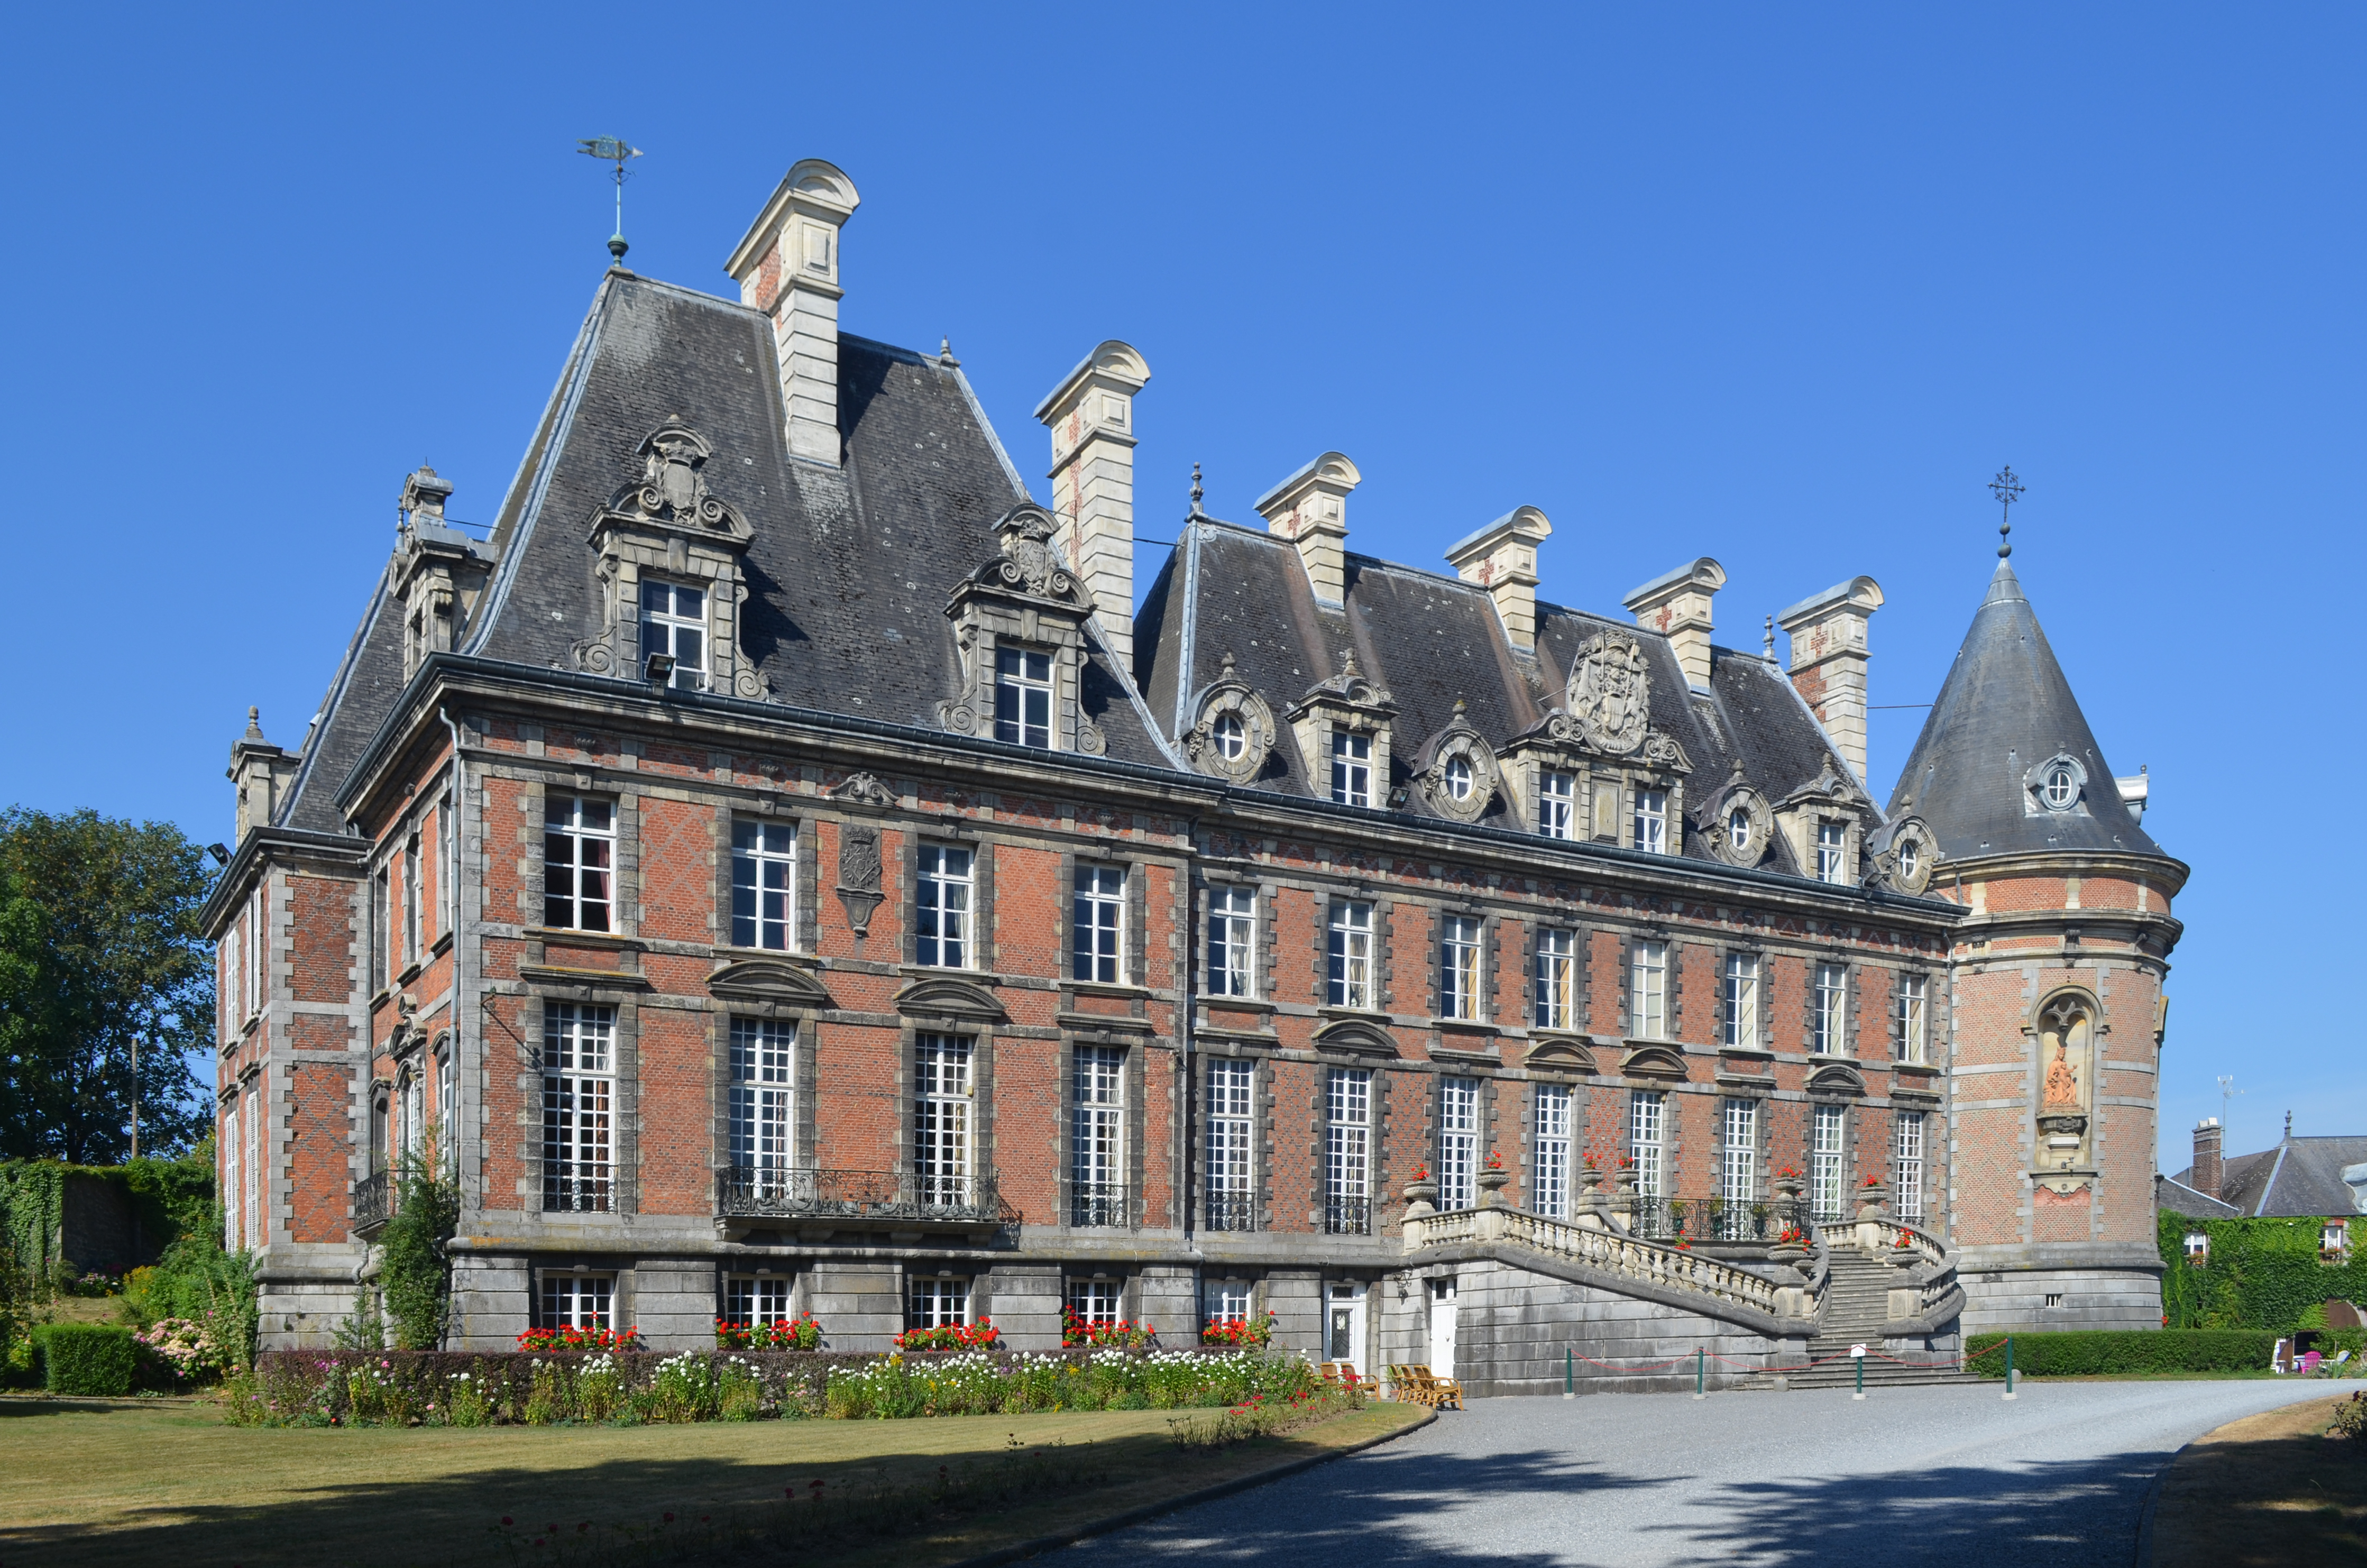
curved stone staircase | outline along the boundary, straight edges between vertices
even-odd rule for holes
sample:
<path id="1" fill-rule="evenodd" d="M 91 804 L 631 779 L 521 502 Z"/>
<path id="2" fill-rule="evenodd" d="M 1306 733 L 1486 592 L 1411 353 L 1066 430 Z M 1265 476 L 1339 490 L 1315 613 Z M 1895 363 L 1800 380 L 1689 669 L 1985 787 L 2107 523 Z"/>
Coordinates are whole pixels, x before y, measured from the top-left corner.
<path id="1" fill-rule="evenodd" d="M 1817 1332 L 1807 1340 L 1804 1360 L 1826 1363 L 1804 1371 L 1784 1373 L 1786 1387 L 1793 1389 L 1855 1387 L 1856 1372 L 1848 1355 L 1852 1345 L 1864 1344 L 1868 1350 L 1863 1384 L 1868 1388 L 1978 1382 L 1978 1377 L 1960 1369 L 1895 1362 L 1879 1358 L 1886 1353 L 1909 1363 L 1954 1359 L 1951 1353 L 1890 1349 L 1884 1345 L 1885 1333 L 1892 1333 L 1889 1298 L 1896 1272 L 1886 1263 L 1845 1244 L 1833 1245 L 1829 1256 L 1829 1275 Z"/>

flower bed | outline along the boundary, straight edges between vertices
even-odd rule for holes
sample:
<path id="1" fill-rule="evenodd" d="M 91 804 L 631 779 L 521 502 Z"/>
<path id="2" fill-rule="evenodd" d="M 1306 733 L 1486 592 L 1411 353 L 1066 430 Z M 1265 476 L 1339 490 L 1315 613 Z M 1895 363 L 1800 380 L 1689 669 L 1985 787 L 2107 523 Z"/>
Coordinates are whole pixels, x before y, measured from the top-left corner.
<path id="1" fill-rule="evenodd" d="M 235 1424 L 262 1426 L 590 1424 L 824 1417 L 849 1419 L 1061 1410 L 1207 1408 L 1285 1401 L 1316 1386 L 1315 1370 L 1303 1359 L 1245 1349 L 1149 1351 L 1106 1348 L 1041 1354 L 973 1350 L 886 1356 L 783 1351 L 550 1354 L 270 1352 L 229 1386 L 229 1418 Z"/>

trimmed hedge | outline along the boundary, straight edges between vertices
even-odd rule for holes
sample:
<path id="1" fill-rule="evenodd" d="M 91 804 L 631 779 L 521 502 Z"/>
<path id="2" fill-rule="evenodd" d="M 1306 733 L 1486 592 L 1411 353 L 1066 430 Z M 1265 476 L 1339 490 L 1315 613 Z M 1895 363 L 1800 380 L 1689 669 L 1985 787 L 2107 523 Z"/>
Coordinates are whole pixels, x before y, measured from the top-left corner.
<path id="1" fill-rule="evenodd" d="M 50 1393 L 85 1396 L 122 1396 L 130 1392 L 137 1363 L 136 1349 L 130 1328 L 116 1324 L 55 1324 L 37 1328 L 35 1337 L 42 1369 L 44 1390 Z"/>
<path id="2" fill-rule="evenodd" d="M 2018 1376 L 2068 1376 L 2151 1372 L 2211 1372 L 2267 1370 L 2279 1335 L 2273 1332 L 2240 1329 L 2090 1331 L 2013 1333 L 2013 1364 Z M 1967 1337 L 1967 1368 L 1984 1377 L 2002 1380 L 2005 1374 L 2004 1333 L 1982 1333 Z"/>

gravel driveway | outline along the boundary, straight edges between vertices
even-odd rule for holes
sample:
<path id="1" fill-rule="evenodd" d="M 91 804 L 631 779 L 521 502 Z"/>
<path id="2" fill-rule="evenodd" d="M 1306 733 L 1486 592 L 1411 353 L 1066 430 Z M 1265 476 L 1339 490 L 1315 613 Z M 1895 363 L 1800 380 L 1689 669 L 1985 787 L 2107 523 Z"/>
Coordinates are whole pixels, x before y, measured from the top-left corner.
<path id="1" fill-rule="evenodd" d="M 1074 1548 L 1120 1562 L 1142 1554 L 1230 1564 L 1269 1561 L 1293 1568 L 1381 1568 L 1397 1563 L 1597 1564 L 1625 1568 L 1660 1563 L 1935 1565 L 2116 1565 L 2130 1563 L 2149 1485 L 2178 1447 L 2228 1420 L 2332 1392 L 2331 1383 L 2259 1381 L 2025 1384 L 2012 1403 L 1995 1386 L 1878 1390 L 1858 1403 L 1845 1391 L 1586 1397 L 1481 1400 L 1410 1437 L 1338 1462 Z"/>

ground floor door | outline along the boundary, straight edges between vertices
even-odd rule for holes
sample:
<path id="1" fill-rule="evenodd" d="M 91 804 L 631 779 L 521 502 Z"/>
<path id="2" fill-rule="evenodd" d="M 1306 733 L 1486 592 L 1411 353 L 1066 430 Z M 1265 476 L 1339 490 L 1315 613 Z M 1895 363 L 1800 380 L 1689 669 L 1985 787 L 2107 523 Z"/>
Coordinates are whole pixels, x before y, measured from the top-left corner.
<path id="1" fill-rule="evenodd" d="M 1360 1283 L 1340 1282 L 1328 1286 L 1323 1359 L 1356 1365 L 1360 1372 L 1368 1371 L 1365 1362 L 1365 1286 Z"/>
<path id="2" fill-rule="evenodd" d="M 1442 1378 L 1455 1378 L 1457 1324 L 1455 1284 L 1452 1278 L 1430 1280 L 1430 1352 L 1428 1363 L 1433 1374 Z"/>

